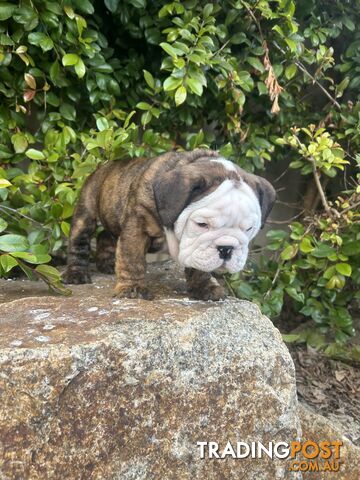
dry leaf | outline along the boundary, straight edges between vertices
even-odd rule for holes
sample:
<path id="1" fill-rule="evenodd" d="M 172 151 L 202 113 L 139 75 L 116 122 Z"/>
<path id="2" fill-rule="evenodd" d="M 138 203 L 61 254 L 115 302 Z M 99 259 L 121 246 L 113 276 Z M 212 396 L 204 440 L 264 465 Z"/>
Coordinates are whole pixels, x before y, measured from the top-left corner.
<path id="1" fill-rule="evenodd" d="M 23 97 L 25 102 L 29 102 L 35 97 L 36 91 L 34 90 L 29 89 L 24 92 Z"/>
<path id="2" fill-rule="evenodd" d="M 335 371 L 335 377 L 338 382 L 340 382 L 347 376 L 347 372 L 344 370 L 339 370 Z"/>
<path id="3" fill-rule="evenodd" d="M 32 74 L 26 73 L 25 72 L 24 77 L 26 83 L 30 88 L 31 89 L 36 90 L 36 81 Z"/>
<path id="4" fill-rule="evenodd" d="M 279 96 L 283 89 L 278 82 L 271 63 L 269 57 L 269 50 L 266 43 L 265 41 L 263 44 L 265 51 L 263 62 L 265 70 L 269 73 L 265 81 L 265 84 L 268 90 L 270 98 L 273 103 L 272 105 L 271 112 L 272 113 L 276 114 L 280 112 L 279 101 L 278 103 Z"/>

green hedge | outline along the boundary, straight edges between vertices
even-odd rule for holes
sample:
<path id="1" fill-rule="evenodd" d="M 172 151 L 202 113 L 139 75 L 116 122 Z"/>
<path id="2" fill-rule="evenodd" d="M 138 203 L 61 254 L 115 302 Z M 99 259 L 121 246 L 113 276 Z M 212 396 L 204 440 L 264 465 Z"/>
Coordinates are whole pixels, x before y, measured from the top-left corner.
<path id="1" fill-rule="evenodd" d="M 9 276 L 17 264 L 31 277 L 41 277 L 53 288 L 64 292 L 57 270 L 49 265 L 50 256 L 63 257 L 69 231 L 69 224 L 79 189 L 87 175 L 99 164 L 114 159 L 157 154 L 173 148 L 211 147 L 220 149 L 222 153 L 250 171 L 265 171 L 277 161 L 305 176 L 305 190 L 299 193 L 299 205 L 313 193 L 316 199 L 286 230 L 270 230 L 267 250 L 256 263 L 249 262 L 245 272 L 227 279 L 235 295 L 256 301 L 274 321 L 285 314 L 308 327 L 286 339 L 304 341 L 333 355 L 344 354 L 344 346 L 354 333 L 353 317 L 358 296 L 360 251 L 358 174 L 360 58 L 360 2 L 332 0 L 221 1 L 210 3 L 197 0 L 166 2 L 139 0 L 74 0 L 58 1 L 22 0 L 18 4 L 0 1 L 0 90 L 2 97 L 0 109 L 0 276 Z M 359 350 L 351 349 L 352 358 L 359 355 Z M 278 195 L 285 202 L 286 191 Z"/>

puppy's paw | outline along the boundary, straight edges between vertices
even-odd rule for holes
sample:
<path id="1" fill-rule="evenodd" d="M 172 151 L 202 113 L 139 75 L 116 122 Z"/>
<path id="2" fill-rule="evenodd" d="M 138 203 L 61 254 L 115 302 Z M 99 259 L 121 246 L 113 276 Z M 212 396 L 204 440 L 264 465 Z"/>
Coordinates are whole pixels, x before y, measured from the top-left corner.
<path id="1" fill-rule="evenodd" d="M 88 270 L 81 269 L 76 267 L 70 267 L 72 266 L 68 267 L 67 267 L 66 271 L 63 273 L 62 277 L 62 281 L 67 284 L 81 284 L 92 283 L 90 275 L 88 271 Z"/>
<path id="2" fill-rule="evenodd" d="M 114 296 L 120 298 L 140 299 L 149 300 L 153 300 L 154 296 L 146 287 L 138 285 L 127 285 L 117 284 L 114 290 Z"/>
<path id="3" fill-rule="evenodd" d="M 193 298 L 200 300 L 208 301 L 209 300 L 214 301 L 218 301 L 226 298 L 226 291 L 221 285 L 210 282 L 209 283 L 201 286 L 194 289 L 189 290 L 189 295 Z"/>

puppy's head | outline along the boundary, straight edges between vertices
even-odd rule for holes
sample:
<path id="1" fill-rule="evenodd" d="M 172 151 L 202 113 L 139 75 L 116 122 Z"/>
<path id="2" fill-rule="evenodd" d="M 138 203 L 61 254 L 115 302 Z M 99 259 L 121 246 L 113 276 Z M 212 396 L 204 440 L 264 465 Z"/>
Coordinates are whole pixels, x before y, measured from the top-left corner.
<path id="1" fill-rule="evenodd" d="M 209 272 L 216 270 L 228 271 L 232 273 L 240 271 L 244 267 L 248 254 L 248 244 L 263 226 L 275 200 L 275 191 L 269 182 L 262 178 L 248 173 L 229 161 L 219 157 L 214 157 L 213 152 L 211 158 L 201 157 L 194 162 L 181 165 L 165 173 L 154 183 L 153 190 L 158 213 L 164 227 L 170 253 L 183 266 Z"/>

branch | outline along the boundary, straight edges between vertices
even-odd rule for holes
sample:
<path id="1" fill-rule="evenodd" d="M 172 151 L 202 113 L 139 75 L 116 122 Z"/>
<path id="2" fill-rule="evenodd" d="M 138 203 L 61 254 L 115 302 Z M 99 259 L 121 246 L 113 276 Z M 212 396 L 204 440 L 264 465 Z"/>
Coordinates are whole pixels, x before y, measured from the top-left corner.
<path id="1" fill-rule="evenodd" d="M 310 156 L 310 160 L 312 164 L 314 180 L 320 196 L 324 209 L 329 216 L 333 214 L 338 217 L 340 217 L 339 213 L 336 209 L 332 209 L 329 205 L 326 198 L 325 194 L 320 181 L 320 175 L 316 167 L 316 163 L 314 158 Z"/>
<path id="2" fill-rule="evenodd" d="M 0 211 L 2 210 L 4 214 L 11 216 L 10 212 L 14 214 L 16 214 L 34 223 L 39 225 L 44 229 L 51 231 L 51 228 L 45 226 L 41 223 L 22 213 L 17 210 L 7 206 L 3 205 L 0 206 Z M 6 211 L 7 209 L 8 211 L 8 212 Z"/>
<path id="3" fill-rule="evenodd" d="M 321 84 L 306 68 L 302 63 L 298 61 L 294 61 L 294 64 L 314 82 L 323 92 L 336 107 L 340 110 L 341 106 Z M 282 49 L 275 41 L 273 42 L 275 46 L 282 54 L 286 55 L 286 50 Z"/>
<path id="4" fill-rule="evenodd" d="M 316 167 L 316 165 L 315 161 L 313 157 L 310 157 L 311 162 L 312 164 L 313 174 L 316 186 L 320 196 L 324 208 L 326 212 L 326 213 L 330 214 L 331 210 L 322 187 L 320 180 L 320 175 Z"/>

